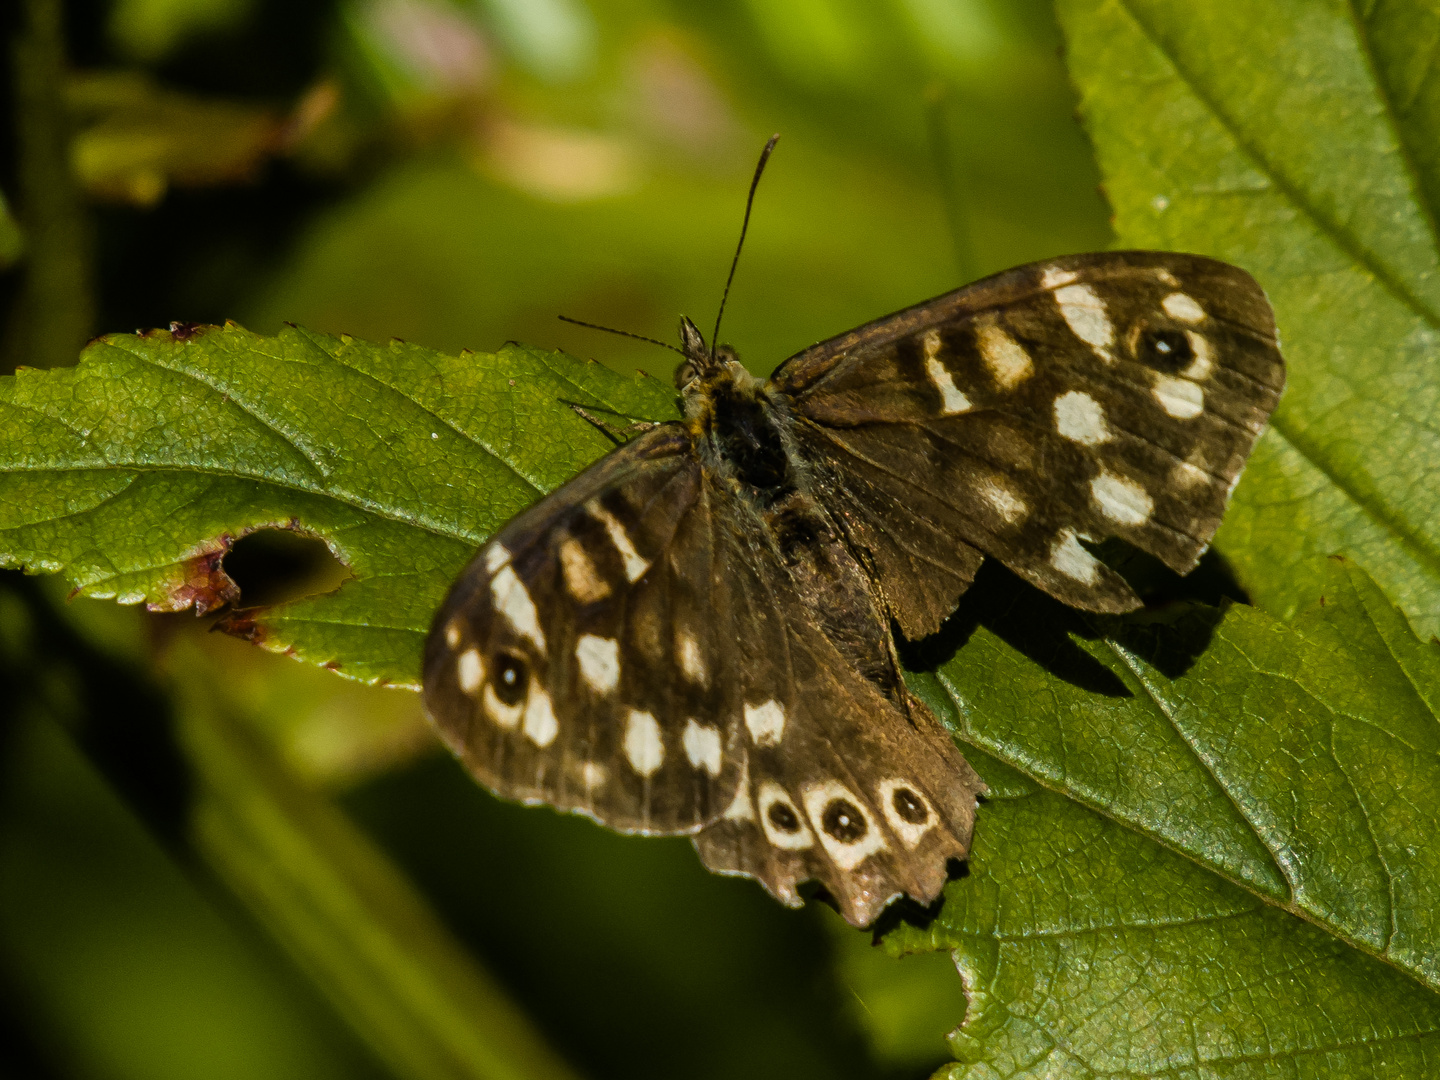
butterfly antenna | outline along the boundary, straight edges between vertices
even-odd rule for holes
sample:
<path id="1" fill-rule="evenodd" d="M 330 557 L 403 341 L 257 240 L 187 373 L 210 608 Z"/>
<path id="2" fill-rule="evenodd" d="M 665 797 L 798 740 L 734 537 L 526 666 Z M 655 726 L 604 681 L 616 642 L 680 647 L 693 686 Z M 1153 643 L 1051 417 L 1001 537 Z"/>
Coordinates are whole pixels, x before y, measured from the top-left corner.
<path id="1" fill-rule="evenodd" d="M 671 344 L 645 336 L 592 323 L 560 315 L 558 317 L 561 321 L 650 343 L 676 352 L 684 356 L 684 351 Z"/>
<path id="2" fill-rule="evenodd" d="M 768 160 L 780 136 L 777 132 L 769 139 L 761 153 L 748 193 L 746 207 L 740 235 L 730 269 L 709 347 L 712 358 L 718 346 L 720 324 L 743 246 L 757 187 Z"/>

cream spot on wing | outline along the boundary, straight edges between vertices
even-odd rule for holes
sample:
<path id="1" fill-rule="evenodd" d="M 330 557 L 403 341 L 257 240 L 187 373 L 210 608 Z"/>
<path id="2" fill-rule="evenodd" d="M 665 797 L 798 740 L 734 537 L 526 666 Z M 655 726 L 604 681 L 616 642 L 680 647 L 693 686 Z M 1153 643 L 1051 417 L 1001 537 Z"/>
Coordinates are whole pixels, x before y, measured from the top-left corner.
<path id="1" fill-rule="evenodd" d="M 956 386 L 950 372 L 938 358 L 938 353 L 941 343 L 939 331 L 932 328 L 923 335 L 922 344 L 927 374 L 941 396 L 941 415 L 951 415 L 968 411 L 972 406 L 970 401 Z"/>
<path id="2" fill-rule="evenodd" d="M 499 543 L 493 543 L 486 549 L 485 563 L 488 572 L 493 575 L 502 567 L 508 564 L 511 559 L 511 552 Z"/>
<path id="3" fill-rule="evenodd" d="M 955 385 L 951 374 L 937 358 L 926 359 L 926 368 L 932 382 L 936 387 L 941 396 L 941 415 L 953 415 L 968 411 L 972 406 L 971 402 Z"/>
<path id="4" fill-rule="evenodd" d="M 1199 303 L 1187 294 L 1180 292 L 1176 292 L 1164 297 L 1161 306 L 1167 315 L 1178 321 L 1190 324 L 1196 324 L 1206 319 L 1206 313 Z"/>
<path id="5" fill-rule="evenodd" d="M 1179 282 L 1168 269 L 1159 268 L 1154 271 L 1155 278 L 1172 288 L 1179 288 Z"/>
<path id="6" fill-rule="evenodd" d="M 755 812 L 751 800 L 751 794 L 748 773 L 748 760 L 741 760 L 741 777 L 734 799 L 722 816 L 723 820 L 740 821 L 755 821 Z"/>
<path id="7" fill-rule="evenodd" d="M 1072 331 L 1108 362 L 1113 362 L 1113 358 L 1107 351 L 1114 341 L 1114 330 L 1103 301 L 1090 285 L 1076 284 L 1057 289 L 1054 294 L 1062 315 Z"/>
<path id="8" fill-rule="evenodd" d="M 782 738 L 786 718 L 784 709 L 778 702 L 772 699 L 757 706 L 744 705 L 745 722 L 754 742 L 758 746 L 773 746 L 778 744 Z"/>
<path id="9" fill-rule="evenodd" d="M 1208 338 L 1195 331 L 1185 331 L 1193 356 L 1192 361 L 1180 374 L 1187 379 L 1198 381 L 1208 378 L 1213 369 L 1213 352 Z"/>
<path id="10" fill-rule="evenodd" d="M 1092 495 L 1105 516 L 1122 525 L 1140 525 L 1147 521 L 1153 511 L 1153 499 L 1137 482 L 1102 470 L 1090 483 Z"/>
<path id="11" fill-rule="evenodd" d="M 592 690 L 599 694 L 610 694 L 618 684 L 620 672 L 619 648 L 617 639 L 604 638 L 586 633 L 578 639 L 575 651 L 582 677 Z"/>
<path id="12" fill-rule="evenodd" d="M 627 577 L 632 583 L 638 580 L 645 572 L 651 564 L 639 555 L 628 533 L 614 515 L 597 501 L 593 501 L 586 506 L 591 515 L 603 525 L 613 545 L 621 556 Z"/>
<path id="13" fill-rule="evenodd" d="M 938 820 L 938 816 L 930 802 L 913 783 L 899 778 L 883 780 L 878 786 L 879 802 L 888 823 L 908 849 L 913 850 Z"/>
<path id="14" fill-rule="evenodd" d="M 579 541 L 572 537 L 564 540 L 559 549 L 560 561 L 567 589 L 572 597 L 582 603 L 594 603 L 611 594 L 611 587 L 599 574 L 592 560 Z"/>
<path id="15" fill-rule="evenodd" d="M 447 624 L 445 631 L 445 640 L 448 647 L 453 650 L 459 645 L 462 637 L 462 631 L 458 620 L 453 620 Z"/>
<path id="16" fill-rule="evenodd" d="M 1063 529 L 1051 549 L 1050 563 L 1055 569 L 1073 579 L 1092 586 L 1098 579 L 1100 562 L 1081 545 L 1075 532 L 1068 529 Z"/>
<path id="17" fill-rule="evenodd" d="M 608 778 L 608 771 L 604 765 L 594 761 L 587 760 L 580 764 L 579 771 L 581 782 L 587 794 L 603 785 Z"/>
<path id="18" fill-rule="evenodd" d="M 1001 327 L 992 316 L 977 324 L 977 336 L 982 358 L 996 383 L 1002 390 L 1010 390 L 1033 374 L 1033 363 L 1025 349 Z"/>
<path id="19" fill-rule="evenodd" d="M 698 641 L 689 631 L 679 631 L 676 641 L 678 657 L 682 671 L 691 682 L 701 686 L 708 686 L 708 674 Z"/>
<path id="20" fill-rule="evenodd" d="M 1192 419 L 1200 415 L 1204 408 L 1204 394 L 1202 388 L 1195 384 L 1186 380 L 1158 374 L 1154 380 L 1153 395 L 1156 400 L 1169 415 L 1178 419 Z"/>
<path id="21" fill-rule="evenodd" d="M 761 785 L 758 797 L 760 822 L 767 838 L 771 844 L 784 850 L 803 850 L 813 845 L 813 835 L 806 825 L 799 809 L 786 791 L 772 780 L 766 780 Z"/>
<path id="22" fill-rule="evenodd" d="M 697 769 L 703 769 L 713 777 L 718 776 L 722 766 L 722 749 L 719 729 L 713 726 L 701 724 L 694 719 L 690 719 L 685 727 L 682 738 L 682 744 L 690 764 Z"/>
<path id="23" fill-rule="evenodd" d="M 1211 479 L 1210 475 L 1200 468 L 1188 461 L 1180 461 L 1170 471 L 1169 482 L 1172 486 L 1181 489 L 1187 489 L 1207 484 Z"/>
<path id="24" fill-rule="evenodd" d="M 1078 277 L 1078 273 L 1074 271 L 1062 270 L 1054 268 L 1049 268 L 1042 274 L 1042 287 L 1052 290 L 1075 281 Z"/>
<path id="25" fill-rule="evenodd" d="M 640 776 L 649 777 L 659 769 L 664 759 L 664 748 L 658 723 L 652 714 L 638 710 L 631 710 L 628 715 L 624 743 L 624 751 L 631 766 Z"/>
<path id="26" fill-rule="evenodd" d="M 1053 407 L 1057 430 L 1063 437 L 1084 445 L 1099 445 L 1109 440 L 1111 435 L 1102 406 L 1087 393 L 1080 391 L 1070 391 L 1056 398 Z"/>
<path id="27" fill-rule="evenodd" d="M 506 705 L 496 696 L 493 685 L 486 683 L 482 697 L 482 704 L 485 712 L 496 725 L 506 730 L 514 730 L 519 723 L 524 709 L 524 702 L 518 702 L 513 705 Z"/>
<path id="28" fill-rule="evenodd" d="M 538 612 L 527 589 L 517 576 L 513 568 L 508 563 L 500 568 L 490 582 L 492 598 L 495 608 L 508 620 L 515 631 L 531 640 L 542 654 L 546 653 L 545 636 L 538 620 Z"/>
<path id="29" fill-rule="evenodd" d="M 523 732 L 539 748 L 544 749 L 554 740 L 558 732 L 558 723 L 554 715 L 551 700 L 547 692 L 536 683 L 532 682 L 526 702 L 523 720 Z"/>
<path id="30" fill-rule="evenodd" d="M 887 846 L 882 832 L 861 799 L 835 779 L 805 785 L 803 799 L 810 821 L 830 858 L 843 870 L 852 870 L 873 853 L 884 850 Z"/>
<path id="31" fill-rule="evenodd" d="M 478 650 L 471 648 L 459 655 L 457 662 L 457 676 L 460 687 L 464 693 L 472 695 L 478 690 L 484 680 L 484 666 Z"/>
<path id="32" fill-rule="evenodd" d="M 982 482 L 979 487 L 979 492 L 1001 516 L 1009 524 L 1013 524 L 1024 518 L 1028 512 L 1028 507 L 1024 500 L 1018 496 L 1006 485 L 997 479 L 989 479 Z"/>

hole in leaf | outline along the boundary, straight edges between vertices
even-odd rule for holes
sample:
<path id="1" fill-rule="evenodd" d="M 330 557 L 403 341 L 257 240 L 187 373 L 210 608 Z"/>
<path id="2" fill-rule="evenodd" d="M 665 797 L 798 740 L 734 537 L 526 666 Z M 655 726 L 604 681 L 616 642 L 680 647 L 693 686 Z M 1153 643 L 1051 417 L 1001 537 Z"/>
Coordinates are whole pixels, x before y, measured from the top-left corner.
<path id="1" fill-rule="evenodd" d="M 269 606 L 333 591 L 353 576 L 346 565 L 333 555 L 322 540 L 287 529 L 268 528 L 259 530 L 239 539 L 224 556 L 222 567 L 240 588 L 239 607 Z"/>

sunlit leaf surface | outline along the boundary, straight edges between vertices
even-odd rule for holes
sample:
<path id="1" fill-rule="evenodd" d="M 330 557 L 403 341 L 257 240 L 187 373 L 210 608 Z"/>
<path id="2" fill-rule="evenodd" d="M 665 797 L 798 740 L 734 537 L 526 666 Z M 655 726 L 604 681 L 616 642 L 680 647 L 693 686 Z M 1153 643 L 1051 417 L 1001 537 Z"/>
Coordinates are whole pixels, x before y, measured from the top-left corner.
<path id="1" fill-rule="evenodd" d="M 610 448 L 608 438 L 568 407 L 576 403 L 623 425 L 633 418 L 664 419 L 674 416 L 674 390 L 654 378 L 619 376 L 601 365 L 512 345 L 491 355 L 444 355 L 399 342 L 381 346 L 293 330 L 265 339 L 232 326 L 110 336 L 90 346 L 77 368 L 51 372 L 24 371 L 0 384 L 0 565 L 64 572 L 81 594 L 166 610 L 209 609 L 238 598 L 220 563 L 233 539 L 264 527 L 295 529 L 321 538 L 354 575 L 336 594 L 237 617 L 232 626 L 263 644 L 369 682 L 418 686 L 419 654 L 432 612 L 476 546 L 503 521 Z"/>
<path id="2" fill-rule="evenodd" d="M 1289 629 L 1251 608 L 1184 608 L 1170 618 L 1109 623 L 1106 637 L 1080 634 L 1082 619 L 1044 638 L 1033 627 L 1057 620 L 1041 599 L 1022 600 L 973 634 L 954 660 L 920 682 L 921 690 L 985 756 L 974 755 L 997 796 L 983 811 L 970 877 L 952 886 L 938 918 L 924 930 L 904 927 L 889 938 L 891 948 L 950 946 L 976 997 L 953 1049 L 975 1068 L 955 1075 L 1049 1075 L 1062 1066 L 1089 1075 L 1157 1076 L 1171 1069 L 1228 1069 L 1229 1076 L 1304 1075 L 1318 1054 L 1329 1064 L 1314 1076 L 1409 1076 L 1440 1052 L 1439 861 L 1429 840 L 1439 826 L 1440 648 L 1420 642 L 1374 583 L 1351 565 L 1333 562 L 1316 574 L 1313 600 Z"/>

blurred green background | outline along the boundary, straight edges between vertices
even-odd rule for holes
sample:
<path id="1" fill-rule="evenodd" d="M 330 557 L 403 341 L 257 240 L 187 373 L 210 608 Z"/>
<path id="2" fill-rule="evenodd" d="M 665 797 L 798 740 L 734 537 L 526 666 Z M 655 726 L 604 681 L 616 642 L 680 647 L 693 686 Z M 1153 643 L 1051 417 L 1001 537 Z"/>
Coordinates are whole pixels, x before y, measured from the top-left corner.
<path id="1" fill-rule="evenodd" d="M 93 333 L 230 319 L 267 334 L 288 321 L 330 332 L 485 352 L 513 339 L 665 375 L 671 353 L 558 322 L 559 313 L 669 340 L 682 311 L 709 330 L 728 267 L 756 154 L 771 131 L 783 136 L 761 189 L 722 335 L 761 374 L 810 342 L 1013 264 L 1110 243 L 1095 165 L 1073 113 L 1052 10 L 1038 0 L 24 0 L 7 6 L 0 220 L 0 346 L 7 367 L 67 364 Z M 413 694 L 361 687 L 205 631 L 209 621 L 65 599 L 60 583 L 2 575 L 0 594 L 0 1073 L 21 1077 L 227 1078 L 503 1075 L 478 1063 L 489 1029 L 528 1030 L 580 1076 L 922 1077 L 947 1060 L 943 1036 L 964 1014 L 961 982 L 944 955 L 889 960 L 824 907 L 784 910 L 752 883 L 706 875 L 686 841 L 622 839 L 579 819 L 497 803 L 435 749 Z M 375 982 L 344 971 L 356 944 L 414 924 L 417 977 L 452 962 L 476 994 L 392 1023 L 407 975 L 392 963 Z M 311 548 L 261 533 L 226 558 L 248 604 L 334 586 L 334 571 Z M 332 863 L 388 898 L 369 914 L 349 908 Z M 444 1026 L 472 1051 L 429 1060 L 411 1035 Z M 235 822 L 256 805 L 268 812 L 270 847 L 248 845 Z M 542 1051 L 520 1047 L 518 1075 L 558 1075 Z M 231 749 L 194 734 L 223 713 Z"/>

